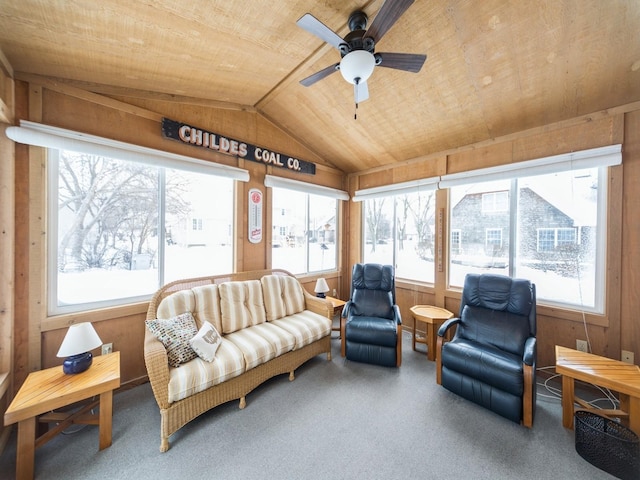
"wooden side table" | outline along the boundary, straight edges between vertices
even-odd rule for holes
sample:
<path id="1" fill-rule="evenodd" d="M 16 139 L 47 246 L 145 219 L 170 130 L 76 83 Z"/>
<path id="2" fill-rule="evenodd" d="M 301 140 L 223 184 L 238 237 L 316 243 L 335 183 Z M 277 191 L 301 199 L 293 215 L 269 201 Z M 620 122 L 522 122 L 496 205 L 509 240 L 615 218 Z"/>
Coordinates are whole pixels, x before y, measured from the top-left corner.
<path id="1" fill-rule="evenodd" d="M 5 426 L 18 422 L 16 479 L 32 479 L 34 474 L 35 449 L 44 444 L 71 424 L 78 423 L 99 425 L 99 449 L 103 450 L 112 444 L 112 404 L 113 390 L 120 386 L 120 356 L 118 352 L 94 357 L 91 367 L 84 372 L 73 375 L 64 374 L 60 366 L 30 373 L 3 416 Z M 99 395 L 99 401 L 92 402 L 73 413 L 57 413 L 52 411 L 92 397 Z M 47 412 L 52 412 L 39 418 L 44 422 L 57 421 L 60 425 L 36 438 L 36 418 Z M 89 412 L 99 404 L 99 415 L 89 414 Z"/>
<path id="2" fill-rule="evenodd" d="M 333 316 L 335 317 L 336 315 L 340 316 L 345 304 L 347 302 L 330 296 L 326 296 L 325 299 L 331 302 L 333 306 Z M 340 324 L 336 327 L 334 327 L 332 322 L 332 331 L 340 331 Z"/>
<path id="3" fill-rule="evenodd" d="M 436 333 L 440 326 L 448 319 L 452 318 L 454 314 L 446 309 L 434 306 L 426 305 L 414 305 L 410 310 L 414 319 L 412 334 L 412 347 L 415 352 L 416 348 L 416 342 L 427 344 L 427 358 L 431 361 L 435 361 L 436 357 Z M 424 340 L 416 338 L 416 325 L 417 321 L 426 322 L 426 337 Z"/>
<path id="4" fill-rule="evenodd" d="M 563 426 L 570 429 L 574 428 L 574 417 L 576 403 L 580 409 L 592 411 L 599 414 L 613 418 L 619 417 L 635 434 L 640 435 L 640 369 L 637 365 L 629 364 L 616 360 L 556 345 L 555 349 L 556 357 L 555 371 L 562 376 L 562 414 Z M 586 382 L 618 392 L 620 400 L 620 405 L 618 409 L 594 409 L 589 403 L 575 395 L 575 380 Z"/>

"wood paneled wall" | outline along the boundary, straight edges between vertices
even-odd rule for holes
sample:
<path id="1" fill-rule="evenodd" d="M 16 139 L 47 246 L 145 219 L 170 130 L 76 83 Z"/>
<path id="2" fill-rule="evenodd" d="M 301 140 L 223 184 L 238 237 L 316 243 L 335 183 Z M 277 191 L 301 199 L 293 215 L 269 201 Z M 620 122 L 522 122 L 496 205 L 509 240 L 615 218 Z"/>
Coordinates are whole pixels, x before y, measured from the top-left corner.
<path id="1" fill-rule="evenodd" d="M 15 313 L 14 306 L 15 208 L 15 147 L 13 142 L 8 139 L 4 133 L 7 127 L 13 122 L 14 114 L 14 92 L 13 71 L 0 50 L 0 412 L 4 412 L 8 406 L 12 397 L 13 369 L 13 329 Z M 4 426 L 4 422 L 0 422 L 0 453 L 8 440 L 11 429 Z"/>
<path id="2" fill-rule="evenodd" d="M 271 266 L 271 192 L 264 187 L 264 175 L 269 174 L 294 175 L 289 172 L 274 172 L 271 167 L 210 152 L 194 152 L 194 147 L 163 139 L 160 133 L 160 119 L 165 116 L 290 154 L 317 163 L 317 175 L 302 179 L 349 191 L 410 180 L 617 143 L 624 143 L 624 166 L 610 169 L 613 196 L 609 204 L 608 304 L 606 316 L 585 316 L 594 352 L 619 359 L 620 348 L 640 352 L 640 328 L 632 314 L 638 306 L 638 244 L 640 239 L 638 197 L 632 189 L 640 177 L 640 105 L 626 106 L 475 145 L 432 154 L 387 168 L 378 168 L 347 177 L 256 113 L 131 98 L 113 98 L 55 84 L 36 85 L 18 82 L 15 89 L 16 119 L 27 119 L 184 155 L 197 156 L 208 160 L 247 169 L 252 177 L 248 183 L 239 183 L 236 195 L 237 223 L 236 270 L 262 269 Z M 143 322 L 147 305 L 142 304 L 47 318 L 45 310 L 46 286 L 46 213 L 43 184 L 46 162 L 42 149 L 15 145 L 16 180 L 13 204 L 18 212 L 15 228 L 15 318 L 11 343 L 15 386 L 19 386 L 30 371 L 59 364 L 55 352 L 69 324 L 80 321 L 93 321 L 103 340 L 121 352 L 123 382 L 136 381 L 146 375 L 142 355 Z M 539 365 L 553 364 L 553 344 L 573 346 L 583 327 L 581 312 L 542 307 L 539 311 Z M 361 203 L 341 202 L 342 246 L 338 271 L 327 276 L 328 283 L 343 298 L 348 297 L 350 265 L 361 260 Z M 461 292 L 447 289 L 446 272 L 436 272 L 435 286 L 398 282 L 397 296 L 406 328 L 411 326 L 410 306 L 420 303 L 441 305 L 457 313 Z M 255 187 L 265 194 L 263 226 L 266 234 L 262 243 L 252 244 L 246 240 L 248 190 Z M 447 192 L 438 191 L 436 208 L 447 210 Z M 304 287 L 312 292 L 317 275 L 302 278 Z"/>
<path id="3" fill-rule="evenodd" d="M 38 85 L 18 82 L 17 87 L 20 108 L 16 119 L 25 119 L 152 148 L 247 169 L 250 174 L 249 182 L 238 182 L 236 192 L 236 271 L 262 269 L 269 267 L 271 249 L 270 190 L 264 187 L 265 174 L 281 175 L 344 190 L 344 175 L 254 112 L 214 109 L 208 106 L 180 105 L 162 101 L 153 102 L 129 99 L 128 102 L 53 83 Z M 16 323 L 14 349 L 16 389 L 30 371 L 62 363 L 55 355 L 68 326 L 79 321 L 92 321 L 103 342 L 111 342 L 121 354 L 123 383 L 138 381 L 146 376 L 142 352 L 146 303 L 50 317 L 46 313 L 46 197 L 46 157 L 44 149 L 16 144 L 17 174 L 15 200 L 20 220 L 16 233 L 16 298 L 20 305 Z M 316 163 L 316 176 L 300 175 L 254 162 L 220 154 L 162 138 L 160 121 L 164 116 Z M 257 187 L 265 194 L 263 213 L 264 239 L 255 245 L 247 241 L 247 215 L 248 190 Z M 326 277 L 331 288 L 339 288 L 339 271 Z M 304 287 L 312 292 L 317 275 L 302 279 Z"/>
<path id="4" fill-rule="evenodd" d="M 609 168 L 609 193 L 607 217 L 607 301 L 605 315 L 599 315 L 538 305 L 538 366 L 555 365 L 554 346 L 558 344 L 575 348 L 575 339 L 586 339 L 585 327 L 594 353 L 618 359 L 622 349 L 640 352 L 640 324 L 632 313 L 639 307 L 640 257 L 638 250 L 640 243 L 640 199 L 635 186 L 640 180 L 640 104 L 636 103 L 489 141 L 427 156 L 387 168 L 378 168 L 352 175 L 349 179 L 350 192 L 398 182 L 489 167 L 614 144 L 623 144 L 623 166 Z M 446 267 L 444 272 L 436 271 L 435 284 L 430 286 L 397 282 L 397 297 L 405 327 L 410 329 L 414 323 L 409 308 L 416 304 L 431 304 L 444 307 L 458 314 L 461 294 L 459 290 L 447 288 Z M 362 204 L 352 202 L 350 206 L 348 264 L 361 261 L 361 228 Z M 436 197 L 436 210 L 449 211 L 446 191 L 438 191 Z M 447 265 L 447 241 L 450 235 L 443 235 L 443 264 Z M 350 283 L 347 273 L 342 279 L 343 287 Z"/>

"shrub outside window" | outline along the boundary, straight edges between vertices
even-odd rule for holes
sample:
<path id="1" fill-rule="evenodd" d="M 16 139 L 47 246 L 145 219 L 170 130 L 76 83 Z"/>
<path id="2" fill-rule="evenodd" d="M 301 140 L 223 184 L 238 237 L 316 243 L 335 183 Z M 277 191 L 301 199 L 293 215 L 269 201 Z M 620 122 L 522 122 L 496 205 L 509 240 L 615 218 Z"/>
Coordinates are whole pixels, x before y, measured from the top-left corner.
<path id="1" fill-rule="evenodd" d="M 233 180 L 217 176 L 155 166 L 90 154 L 50 149 L 49 154 L 49 228 L 50 234 L 49 255 L 49 313 L 56 314 L 127 303 L 147 298 L 161 285 L 175 279 L 229 272 L 233 269 Z"/>

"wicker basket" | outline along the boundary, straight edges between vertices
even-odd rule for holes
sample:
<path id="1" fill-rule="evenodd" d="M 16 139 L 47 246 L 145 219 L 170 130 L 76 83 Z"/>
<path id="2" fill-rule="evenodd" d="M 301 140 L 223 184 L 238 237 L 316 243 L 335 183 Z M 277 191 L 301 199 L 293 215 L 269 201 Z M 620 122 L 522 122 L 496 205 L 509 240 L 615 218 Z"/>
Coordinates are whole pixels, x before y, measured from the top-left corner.
<path id="1" fill-rule="evenodd" d="M 638 437 L 632 430 L 610 419 L 590 411 L 578 410 L 575 414 L 575 447 L 578 454 L 591 464 L 621 479 L 632 479 L 636 480 L 640 478 L 640 445 Z"/>

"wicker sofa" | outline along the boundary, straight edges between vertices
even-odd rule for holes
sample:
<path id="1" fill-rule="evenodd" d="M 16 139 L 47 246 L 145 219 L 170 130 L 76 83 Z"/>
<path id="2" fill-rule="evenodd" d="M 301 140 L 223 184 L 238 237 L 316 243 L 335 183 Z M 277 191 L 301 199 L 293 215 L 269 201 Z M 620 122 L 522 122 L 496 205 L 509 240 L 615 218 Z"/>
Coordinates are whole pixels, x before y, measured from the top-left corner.
<path id="1" fill-rule="evenodd" d="M 308 360 L 321 353 L 327 353 L 327 359 L 331 360 L 331 326 L 333 311 L 330 303 L 306 292 L 295 277 L 286 271 L 274 269 L 213 276 L 174 281 L 164 286 L 155 293 L 148 307 L 147 322 L 157 319 L 169 319 L 190 311 L 199 329 L 206 320 L 214 326 L 222 338 L 214 360 L 209 362 L 197 357 L 176 367 L 170 365 L 166 347 L 150 329 L 145 327 L 144 357 L 149 379 L 161 414 L 160 452 L 169 450 L 169 437 L 187 423 L 206 411 L 230 400 L 239 399 L 241 410 L 246 404 L 245 396 L 260 384 L 279 374 L 289 373 L 289 379 L 294 380 L 294 370 Z"/>

